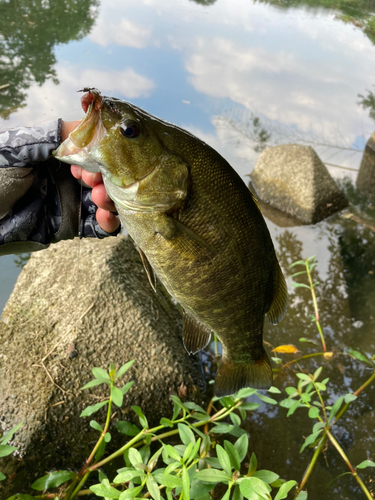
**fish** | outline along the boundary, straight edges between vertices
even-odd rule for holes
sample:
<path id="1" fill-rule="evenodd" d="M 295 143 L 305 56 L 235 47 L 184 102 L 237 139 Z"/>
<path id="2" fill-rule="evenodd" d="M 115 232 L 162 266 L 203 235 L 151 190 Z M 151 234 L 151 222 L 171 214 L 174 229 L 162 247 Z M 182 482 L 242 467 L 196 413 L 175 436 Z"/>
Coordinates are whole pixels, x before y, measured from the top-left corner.
<path id="1" fill-rule="evenodd" d="M 81 100 L 85 116 L 78 126 L 53 154 L 62 162 L 78 165 L 89 171 L 102 173 L 105 189 L 114 202 L 121 221 L 137 246 L 151 286 L 156 291 L 156 276 L 183 310 L 183 342 L 188 353 L 196 353 L 208 345 L 213 331 L 222 344 L 222 356 L 216 375 L 214 392 L 217 397 L 233 394 L 245 387 L 268 389 L 272 384 L 272 368 L 263 344 L 263 329 L 265 316 L 273 324 L 277 324 L 285 315 L 288 304 L 287 286 L 277 258 L 268 228 L 255 199 L 239 175 L 218 152 L 188 131 L 154 116 L 127 101 L 102 95 L 96 88 L 86 88 Z"/>

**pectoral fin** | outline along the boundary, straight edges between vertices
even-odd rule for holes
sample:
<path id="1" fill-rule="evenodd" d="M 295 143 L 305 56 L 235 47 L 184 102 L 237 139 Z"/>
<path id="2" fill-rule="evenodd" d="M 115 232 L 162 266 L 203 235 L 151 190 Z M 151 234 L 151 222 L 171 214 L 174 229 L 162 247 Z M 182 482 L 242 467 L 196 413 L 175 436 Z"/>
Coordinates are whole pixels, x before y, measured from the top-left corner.
<path id="1" fill-rule="evenodd" d="M 184 345 L 188 353 L 192 353 L 194 354 L 202 349 L 207 345 L 210 340 L 211 336 L 211 330 L 207 326 L 200 322 L 188 311 L 184 310 L 183 319 L 183 339 Z"/>
<path id="2" fill-rule="evenodd" d="M 151 286 L 154 291 L 155 293 L 156 291 L 156 277 L 153 269 L 148 260 L 146 256 L 140 247 L 137 246 L 141 259 L 145 269 L 147 275 Z"/>
<path id="3" fill-rule="evenodd" d="M 214 249 L 201 237 L 178 220 L 170 216 L 166 216 L 162 224 L 158 225 L 156 232 L 169 242 L 174 251 L 178 253 L 181 258 L 188 260 L 200 260 L 206 258 L 212 259 L 215 255 Z"/>

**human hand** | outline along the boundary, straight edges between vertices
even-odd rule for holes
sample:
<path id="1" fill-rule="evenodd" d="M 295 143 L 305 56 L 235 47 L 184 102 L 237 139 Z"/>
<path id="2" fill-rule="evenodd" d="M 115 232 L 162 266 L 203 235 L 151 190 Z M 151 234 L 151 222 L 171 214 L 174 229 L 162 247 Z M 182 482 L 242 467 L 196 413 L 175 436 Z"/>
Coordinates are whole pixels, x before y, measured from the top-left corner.
<path id="1" fill-rule="evenodd" d="M 115 231 L 120 226 L 120 220 L 114 213 L 116 210 L 113 202 L 108 195 L 103 184 L 102 175 L 99 173 L 91 173 L 76 165 L 71 165 L 71 173 L 77 180 L 81 180 L 92 188 L 91 195 L 92 200 L 98 207 L 96 214 L 96 219 L 100 227 L 106 232 L 111 233 Z M 69 122 L 62 121 L 61 130 L 61 135 L 63 142 L 70 134 L 79 124 L 80 120 L 77 121 Z"/>
<path id="2" fill-rule="evenodd" d="M 120 223 L 119 217 L 113 213 L 116 209 L 114 203 L 108 195 L 103 184 L 102 175 L 99 173 L 94 173 L 86 171 L 80 167 L 75 165 L 71 165 L 71 173 L 75 178 L 84 182 L 90 187 L 92 188 L 91 195 L 92 200 L 98 207 L 96 214 L 96 219 L 101 228 L 108 233 L 112 233 L 119 227 Z"/>

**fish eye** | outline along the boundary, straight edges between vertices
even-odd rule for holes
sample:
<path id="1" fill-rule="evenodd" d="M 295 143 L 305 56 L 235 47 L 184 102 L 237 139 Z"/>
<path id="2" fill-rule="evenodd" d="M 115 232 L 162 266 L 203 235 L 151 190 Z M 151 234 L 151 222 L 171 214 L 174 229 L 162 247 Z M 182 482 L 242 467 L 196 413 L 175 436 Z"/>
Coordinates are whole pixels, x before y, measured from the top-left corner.
<path id="1" fill-rule="evenodd" d="M 140 132 L 140 127 L 138 123 L 130 120 L 128 120 L 123 123 L 120 124 L 119 129 L 122 135 L 127 138 L 135 138 L 139 136 Z"/>

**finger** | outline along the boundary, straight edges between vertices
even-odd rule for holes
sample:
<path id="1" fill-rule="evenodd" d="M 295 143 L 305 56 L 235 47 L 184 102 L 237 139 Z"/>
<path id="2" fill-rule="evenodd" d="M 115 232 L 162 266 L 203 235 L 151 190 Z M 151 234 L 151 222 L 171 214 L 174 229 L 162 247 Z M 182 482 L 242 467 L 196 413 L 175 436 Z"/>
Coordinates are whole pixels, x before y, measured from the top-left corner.
<path id="1" fill-rule="evenodd" d="M 110 211 L 116 211 L 115 205 L 111 199 L 108 195 L 105 189 L 104 184 L 101 183 L 93 188 L 91 194 L 92 199 L 95 204 L 99 207 L 105 210 Z"/>
<path id="2" fill-rule="evenodd" d="M 71 165 L 71 174 L 77 179 L 81 179 L 82 175 L 82 168 L 76 165 Z"/>
<path id="3" fill-rule="evenodd" d="M 82 181 L 86 183 L 89 187 L 94 187 L 103 182 L 102 178 L 102 174 L 99 172 L 89 172 L 81 168 L 82 172 Z"/>
<path id="4" fill-rule="evenodd" d="M 101 209 L 103 208 L 98 208 L 97 212 L 96 213 L 96 219 L 99 225 L 102 229 L 108 233 L 111 233 L 115 231 L 120 225 L 120 221 L 118 217 L 119 216 L 116 216 L 111 212 Z"/>

